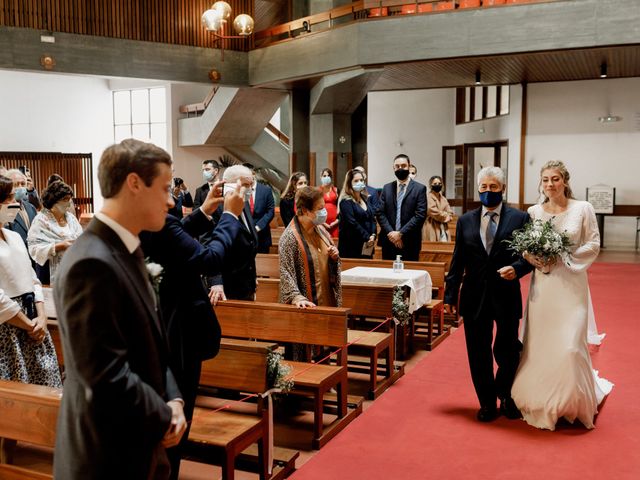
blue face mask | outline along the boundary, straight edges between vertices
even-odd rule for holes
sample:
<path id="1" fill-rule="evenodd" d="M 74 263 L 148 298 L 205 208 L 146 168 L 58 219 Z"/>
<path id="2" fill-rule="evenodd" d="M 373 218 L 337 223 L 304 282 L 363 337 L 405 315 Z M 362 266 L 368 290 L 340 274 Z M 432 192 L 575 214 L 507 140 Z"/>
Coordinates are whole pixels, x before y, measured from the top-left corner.
<path id="1" fill-rule="evenodd" d="M 15 200 L 17 202 L 22 202 L 23 200 L 27 200 L 28 196 L 27 188 L 25 187 L 18 187 L 14 190 Z"/>
<path id="2" fill-rule="evenodd" d="M 502 202 L 503 198 L 503 191 L 498 192 L 486 191 L 484 192 L 479 192 L 480 202 L 486 207 L 492 208 L 498 206 Z"/>
<path id="3" fill-rule="evenodd" d="M 365 187 L 365 185 L 363 181 L 356 181 L 356 182 L 352 184 L 352 187 L 355 192 L 359 192 L 363 190 Z"/>
<path id="4" fill-rule="evenodd" d="M 326 177 L 321 177 L 321 183 L 323 186 L 327 186 L 331 184 L 332 182 L 332 181 L 331 177 L 325 176 Z"/>
<path id="5" fill-rule="evenodd" d="M 325 223 L 326 223 L 327 217 L 327 212 L 326 208 L 324 208 L 316 212 L 316 216 L 315 217 L 312 221 L 315 225 L 321 225 Z"/>
<path id="6" fill-rule="evenodd" d="M 212 171 L 203 170 L 202 174 L 204 181 L 209 182 L 210 182 L 214 179 L 214 175 Z"/>

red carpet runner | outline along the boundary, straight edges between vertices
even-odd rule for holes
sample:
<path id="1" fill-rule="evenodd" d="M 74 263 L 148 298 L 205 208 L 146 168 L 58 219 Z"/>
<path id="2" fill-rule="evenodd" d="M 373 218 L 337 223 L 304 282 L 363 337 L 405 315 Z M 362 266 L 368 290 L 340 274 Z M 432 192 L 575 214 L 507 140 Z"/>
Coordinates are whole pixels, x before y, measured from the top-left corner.
<path id="1" fill-rule="evenodd" d="M 570 425 L 559 426 L 555 432 L 536 430 L 520 420 L 508 420 L 502 417 L 490 424 L 481 424 L 475 420 L 477 405 L 469 374 L 462 330 L 457 331 L 379 399 L 343 432 L 318 453 L 293 476 L 292 480 L 338 479 L 361 480 L 392 479 L 572 479 L 640 479 L 640 266 L 631 264 L 599 264 L 593 265 L 590 271 L 590 284 L 598 328 L 608 334 L 599 351 L 592 353 L 593 364 L 602 376 L 616 383 L 613 392 L 602 407 L 594 431 Z"/>

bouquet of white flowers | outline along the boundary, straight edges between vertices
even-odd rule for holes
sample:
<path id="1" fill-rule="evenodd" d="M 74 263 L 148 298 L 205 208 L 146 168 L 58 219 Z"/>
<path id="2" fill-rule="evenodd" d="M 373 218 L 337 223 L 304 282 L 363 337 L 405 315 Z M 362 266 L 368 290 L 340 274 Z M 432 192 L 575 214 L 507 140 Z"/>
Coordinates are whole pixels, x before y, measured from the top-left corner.
<path id="1" fill-rule="evenodd" d="M 510 249 L 522 255 L 526 252 L 537 257 L 545 264 L 549 264 L 554 263 L 557 257 L 569 252 L 569 248 L 571 243 L 566 232 L 559 232 L 554 229 L 552 219 L 545 221 L 538 219 L 527 224 L 521 229 L 514 231 L 511 240 L 505 240 Z"/>

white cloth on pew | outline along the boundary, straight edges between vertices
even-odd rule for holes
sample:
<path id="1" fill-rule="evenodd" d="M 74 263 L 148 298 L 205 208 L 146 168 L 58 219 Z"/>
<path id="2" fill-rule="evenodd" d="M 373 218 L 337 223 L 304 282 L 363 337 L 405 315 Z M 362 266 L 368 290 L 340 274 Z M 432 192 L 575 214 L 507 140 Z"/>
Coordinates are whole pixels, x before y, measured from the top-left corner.
<path id="1" fill-rule="evenodd" d="M 409 312 L 412 313 L 431 301 L 432 293 L 432 282 L 428 272 L 419 270 L 404 270 L 401 272 L 395 272 L 389 268 L 363 267 L 359 266 L 343 271 L 341 275 L 342 283 L 368 285 L 382 285 L 407 286 L 410 288 L 409 307 Z"/>

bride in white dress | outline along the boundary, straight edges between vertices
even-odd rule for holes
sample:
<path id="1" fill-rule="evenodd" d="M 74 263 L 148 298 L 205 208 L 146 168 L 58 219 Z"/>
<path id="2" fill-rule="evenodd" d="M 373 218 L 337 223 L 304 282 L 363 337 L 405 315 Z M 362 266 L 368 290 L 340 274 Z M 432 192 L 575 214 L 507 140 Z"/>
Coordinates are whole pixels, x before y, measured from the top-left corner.
<path id="1" fill-rule="evenodd" d="M 525 259 L 536 267 L 531 282 L 525 315 L 523 342 L 524 346 L 519 367 L 512 388 L 512 397 L 526 422 L 538 428 L 554 430 L 557 420 L 563 417 L 571 423 L 577 418 L 586 428 L 593 428 L 598 406 L 604 397 L 612 390 L 613 384 L 599 377 L 592 367 L 587 341 L 599 344 L 603 336 L 597 336 L 586 271 L 599 254 L 600 239 L 594 210 L 590 203 L 573 199 L 569 183 L 569 173 L 561 161 L 546 162 L 541 171 L 541 186 L 545 201 L 528 209 L 531 219 L 551 220 L 557 232 L 566 232 L 571 242 L 570 253 L 547 266 L 533 255 L 525 254 Z"/>

